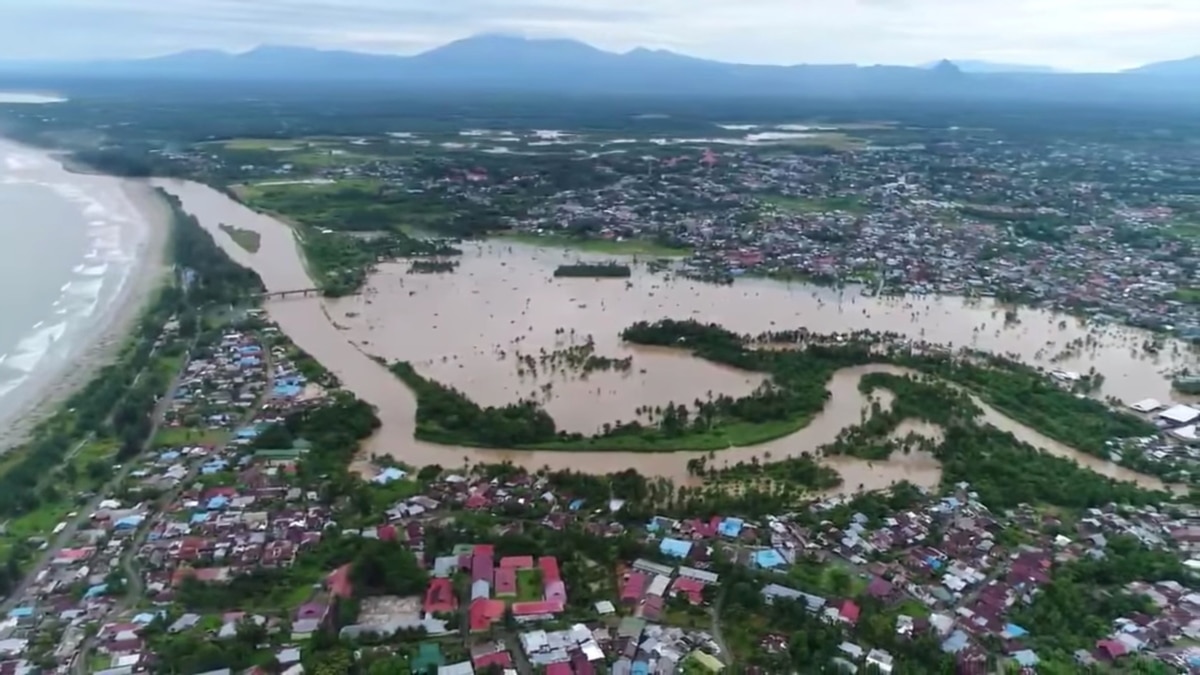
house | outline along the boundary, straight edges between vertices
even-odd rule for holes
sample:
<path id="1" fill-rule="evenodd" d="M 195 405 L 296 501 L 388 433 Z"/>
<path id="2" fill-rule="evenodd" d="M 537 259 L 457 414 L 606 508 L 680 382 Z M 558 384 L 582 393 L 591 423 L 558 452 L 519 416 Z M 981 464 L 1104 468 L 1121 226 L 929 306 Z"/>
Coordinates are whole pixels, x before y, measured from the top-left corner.
<path id="1" fill-rule="evenodd" d="M 549 619 L 563 611 L 565 604 L 559 600 L 545 600 L 541 601 L 512 603 L 511 609 L 513 616 L 519 621 L 529 621 Z"/>
<path id="2" fill-rule="evenodd" d="M 628 605 L 634 604 L 643 594 L 648 576 L 642 572 L 635 571 L 628 574 L 622 582 L 619 593 L 621 603 Z"/>
<path id="3" fill-rule="evenodd" d="M 512 597 L 517 595 L 517 585 L 516 568 L 507 568 L 502 566 L 496 569 L 494 575 L 495 582 L 494 587 L 494 592 L 497 597 Z"/>
<path id="4" fill-rule="evenodd" d="M 677 596 L 681 595 L 687 598 L 690 603 L 697 606 L 703 602 L 703 597 L 702 593 L 705 585 L 697 580 L 683 577 L 676 578 L 671 588 L 671 592 L 673 596 Z"/>
<path id="5" fill-rule="evenodd" d="M 538 559 L 538 566 L 541 570 L 544 590 L 544 600 L 553 601 L 565 605 L 567 597 L 564 583 L 561 577 L 557 559 L 551 556 L 543 556 Z"/>
<path id="6" fill-rule="evenodd" d="M 457 599 L 454 594 L 453 583 L 449 578 L 432 578 L 426 591 L 423 609 L 428 614 L 453 613 L 457 608 Z"/>
<path id="7" fill-rule="evenodd" d="M 488 630 L 497 621 L 504 617 L 505 603 L 499 600 L 488 598 L 479 598 L 472 600 L 468 610 L 468 621 L 471 633 Z"/>
<path id="8" fill-rule="evenodd" d="M 693 542 L 670 538 L 664 538 L 660 544 L 660 551 L 665 555 L 677 558 L 683 559 L 687 558 L 693 546 Z"/>

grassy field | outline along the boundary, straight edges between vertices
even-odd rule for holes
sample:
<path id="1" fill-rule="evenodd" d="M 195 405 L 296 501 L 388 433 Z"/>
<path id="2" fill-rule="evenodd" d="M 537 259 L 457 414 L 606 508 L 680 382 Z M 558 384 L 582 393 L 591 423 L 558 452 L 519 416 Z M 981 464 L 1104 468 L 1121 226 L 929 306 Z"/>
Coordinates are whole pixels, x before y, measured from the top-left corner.
<path id="1" fill-rule="evenodd" d="M 517 601 L 522 602 L 542 600 L 543 596 L 543 584 L 540 570 L 534 569 L 517 570 Z"/>
<path id="2" fill-rule="evenodd" d="M 223 223 L 218 226 L 225 233 L 237 244 L 245 250 L 251 253 L 257 253 L 261 244 L 261 237 L 259 233 L 251 230 L 239 228 Z"/>
<path id="3" fill-rule="evenodd" d="M 154 447 L 176 447 L 190 445 L 218 445 L 228 440 L 230 433 L 226 430 L 209 430 L 184 427 L 176 428 L 162 428 L 156 434 L 153 441 Z"/>
<path id="4" fill-rule="evenodd" d="M 761 202 L 785 213 L 796 214 L 810 214 L 840 211 L 852 213 L 861 213 L 866 211 L 864 205 L 853 197 L 807 198 L 779 195 L 767 195 L 759 198 Z"/>
<path id="5" fill-rule="evenodd" d="M 619 241 L 602 239 L 587 239 L 554 234 L 541 235 L 529 233 L 505 233 L 496 236 L 492 241 L 498 243 L 509 241 L 551 248 L 567 248 L 578 251 L 616 255 L 633 255 L 657 257 L 684 257 L 691 254 L 691 249 L 664 246 L 648 240 L 636 239 L 628 239 Z"/>

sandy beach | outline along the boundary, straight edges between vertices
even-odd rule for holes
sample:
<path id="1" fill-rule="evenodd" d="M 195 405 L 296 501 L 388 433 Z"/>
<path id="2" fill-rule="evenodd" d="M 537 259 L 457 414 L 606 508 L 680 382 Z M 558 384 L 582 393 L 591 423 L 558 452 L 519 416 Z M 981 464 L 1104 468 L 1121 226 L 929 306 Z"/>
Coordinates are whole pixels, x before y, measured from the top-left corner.
<path id="1" fill-rule="evenodd" d="M 21 404 L 0 416 L 0 451 L 5 451 L 22 442 L 37 423 L 50 415 L 74 392 L 81 388 L 104 366 L 112 362 L 144 308 L 161 284 L 167 269 L 165 262 L 169 210 L 148 183 L 111 177 L 93 176 L 87 179 L 105 181 L 105 187 L 111 187 L 129 221 L 121 223 L 121 240 L 131 242 L 125 253 L 131 256 L 130 266 L 121 289 L 92 316 L 86 319 L 86 331 L 70 343 L 70 357 L 59 362 L 39 364 L 20 387 Z M 18 145 L 0 138 L 0 150 L 16 148 L 62 164 L 47 151 Z"/>

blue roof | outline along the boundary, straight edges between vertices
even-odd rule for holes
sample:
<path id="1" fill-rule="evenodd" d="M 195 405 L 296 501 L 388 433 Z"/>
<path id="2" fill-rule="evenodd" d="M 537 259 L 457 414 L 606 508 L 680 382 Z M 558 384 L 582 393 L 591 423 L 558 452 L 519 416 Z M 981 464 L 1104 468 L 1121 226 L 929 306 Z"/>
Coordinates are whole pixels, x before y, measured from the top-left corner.
<path id="1" fill-rule="evenodd" d="M 34 611 L 33 607 L 18 607 L 10 611 L 8 615 L 11 618 L 23 618 L 32 616 Z"/>
<path id="2" fill-rule="evenodd" d="M 162 616 L 164 613 L 160 611 L 156 613 L 148 612 L 140 613 L 131 618 L 131 622 L 139 624 L 149 624 L 158 616 Z"/>
<path id="3" fill-rule="evenodd" d="M 585 501 L 584 499 L 576 499 L 571 502 L 568 506 L 569 510 L 573 511 L 577 511 L 584 505 Z"/>
<path id="4" fill-rule="evenodd" d="M 786 561 L 780 553 L 773 549 L 768 549 L 755 552 L 753 555 L 753 561 L 756 566 L 769 569 L 786 565 Z"/>
<path id="5" fill-rule="evenodd" d="M 252 425 L 241 429 L 236 432 L 236 437 L 244 439 L 249 439 L 256 438 L 260 433 L 260 428 L 256 425 Z"/>
<path id="6" fill-rule="evenodd" d="M 207 504 L 207 508 L 211 510 L 220 509 L 228 505 L 230 500 L 226 497 L 222 495 L 211 497 Z"/>
<path id="7" fill-rule="evenodd" d="M 145 516 L 139 515 L 130 515 L 117 520 L 114 524 L 115 527 L 122 528 L 135 528 L 143 522 Z"/>
<path id="8" fill-rule="evenodd" d="M 1016 638 L 1024 636 L 1028 634 L 1027 630 L 1020 626 L 1015 624 L 1010 623 L 1005 625 L 1003 633 L 1008 638 Z"/>
<path id="9" fill-rule="evenodd" d="M 942 561 L 935 557 L 929 556 L 926 560 L 927 564 L 935 570 L 940 569 L 943 565 Z"/>
<path id="10" fill-rule="evenodd" d="M 943 652 L 950 653 L 957 653 L 965 648 L 968 642 L 968 636 L 961 630 L 957 630 L 952 634 L 942 643 L 941 648 Z"/>
<path id="11" fill-rule="evenodd" d="M 633 663 L 630 671 L 632 675 L 649 675 L 649 664 L 644 661 L 637 661 Z"/>
<path id="12" fill-rule="evenodd" d="M 285 398 L 294 398 L 298 396 L 302 393 L 302 388 L 296 385 L 276 384 L 273 389 L 273 394 L 278 397 Z"/>
<path id="13" fill-rule="evenodd" d="M 253 366 L 260 365 L 262 361 L 258 358 L 253 356 L 247 356 L 239 359 L 239 365 L 244 366 Z"/>
<path id="14" fill-rule="evenodd" d="M 730 517 L 723 520 L 718 527 L 718 531 L 722 536 L 731 537 L 737 537 L 744 526 L 744 522 L 742 519 Z"/>
<path id="15" fill-rule="evenodd" d="M 89 598 L 99 597 L 107 592 L 108 588 L 107 584 L 100 584 L 90 588 L 85 592 L 84 597 Z"/>
<path id="16" fill-rule="evenodd" d="M 196 524 L 204 522 L 208 519 L 208 514 L 203 512 L 192 513 L 190 520 L 190 524 Z"/>
<path id="17" fill-rule="evenodd" d="M 173 451 L 166 451 L 160 454 L 159 457 L 161 460 L 168 461 L 173 461 L 177 459 L 181 456 L 180 452 L 171 450 Z"/>
<path id="18" fill-rule="evenodd" d="M 228 462 L 221 459 L 216 459 L 210 461 L 201 467 L 201 473 L 207 475 L 213 474 L 222 471 L 228 467 Z"/>
<path id="19" fill-rule="evenodd" d="M 671 538 L 665 538 L 660 544 L 660 550 L 663 554 L 679 558 L 686 558 L 690 552 L 692 546 L 692 542 Z"/>
<path id="20" fill-rule="evenodd" d="M 239 352 L 242 354 L 252 354 L 261 353 L 261 348 L 256 345 L 250 345 L 248 346 L 244 346 L 239 348 Z"/>
<path id="21" fill-rule="evenodd" d="M 1031 650 L 1026 649 L 1017 652 L 1012 655 L 1015 660 L 1023 667 L 1029 667 L 1036 666 L 1039 662 L 1038 656 Z"/>

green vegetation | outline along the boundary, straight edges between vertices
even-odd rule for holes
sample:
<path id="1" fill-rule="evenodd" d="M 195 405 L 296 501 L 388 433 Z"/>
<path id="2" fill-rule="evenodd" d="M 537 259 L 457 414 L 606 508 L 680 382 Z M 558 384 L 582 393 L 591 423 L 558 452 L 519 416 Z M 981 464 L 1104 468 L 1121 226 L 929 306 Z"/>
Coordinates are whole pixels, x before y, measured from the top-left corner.
<path id="1" fill-rule="evenodd" d="M 514 231 L 502 234 L 491 240 L 496 243 L 515 242 L 550 248 L 566 248 L 585 252 L 615 255 L 650 256 L 660 258 L 684 257 L 691 254 L 691 249 L 640 239 L 612 239 L 554 234 L 540 234 Z"/>
<path id="2" fill-rule="evenodd" d="M 443 217 L 447 214 L 435 204 L 422 213 L 408 192 L 388 188 L 375 181 L 355 180 L 332 183 L 264 184 L 243 186 L 239 196 L 252 207 L 282 216 L 295 226 L 311 274 L 326 295 L 341 296 L 358 292 L 377 263 L 405 257 L 452 256 L 462 252 L 445 241 L 414 238 L 405 232 L 405 226 L 418 218 L 418 224 L 427 224 L 429 220 Z"/>
<path id="3" fill-rule="evenodd" d="M 624 278 L 629 278 L 632 273 L 631 268 L 627 265 L 614 262 L 605 262 L 603 263 L 580 263 L 559 265 L 554 272 L 553 276 L 557 278 L 566 277 Z"/>
<path id="4" fill-rule="evenodd" d="M 447 260 L 423 260 L 419 259 L 411 262 L 408 272 L 408 274 L 433 274 L 450 273 L 455 271 L 459 264 L 457 261 Z"/>
<path id="5" fill-rule="evenodd" d="M 521 602 L 542 600 L 543 592 L 542 576 L 539 569 L 523 569 L 517 571 L 516 575 L 517 581 L 517 601 Z"/>
<path id="6" fill-rule="evenodd" d="M 864 204 L 855 197 L 851 196 L 841 196 L 814 198 L 783 195 L 763 195 L 759 197 L 760 201 L 776 210 L 790 214 L 815 214 L 839 211 L 854 213 L 863 213 L 867 210 Z"/>
<path id="7" fill-rule="evenodd" d="M 242 248 L 250 253 L 257 253 L 260 247 L 261 241 L 261 237 L 259 233 L 252 230 L 244 229 L 222 223 L 218 227 L 225 233 L 237 244 Z"/>

